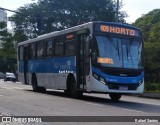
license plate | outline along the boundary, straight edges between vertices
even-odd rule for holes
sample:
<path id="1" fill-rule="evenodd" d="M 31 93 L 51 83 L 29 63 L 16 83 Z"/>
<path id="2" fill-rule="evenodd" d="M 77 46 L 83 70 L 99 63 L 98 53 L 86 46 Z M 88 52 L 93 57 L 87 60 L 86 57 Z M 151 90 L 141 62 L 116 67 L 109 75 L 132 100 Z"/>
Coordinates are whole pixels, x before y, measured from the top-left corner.
<path id="1" fill-rule="evenodd" d="M 119 86 L 119 90 L 128 90 L 128 86 Z"/>

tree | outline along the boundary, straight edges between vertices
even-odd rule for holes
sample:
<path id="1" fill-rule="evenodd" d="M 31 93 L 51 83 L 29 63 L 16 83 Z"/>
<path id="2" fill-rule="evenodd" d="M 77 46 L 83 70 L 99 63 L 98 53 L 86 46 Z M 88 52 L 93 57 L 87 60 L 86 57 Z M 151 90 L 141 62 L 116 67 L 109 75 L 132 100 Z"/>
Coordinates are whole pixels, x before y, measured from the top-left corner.
<path id="1" fill-rule="evenodd" d="M 160 54 L 159 56 L 160 50 L 160 32 L 159 34 L 160 28 L 160 9 L 156 9 L 152 11 L 138 19 L 136 21 L 134 24 L 136 26 L 142 29 L 142 31 L 144 35 L 144 39 L 145 59 L 145 65 L 146 77 L 145 77 L 147 82 L 152 82 L 160 83 Z"/>
<path id="2" fill-rule="evenodd" d="M 16 53 L 15 44 L 11 33 L 8 32 L 6 26 L 7 28 L 7 26 L 6 22 L 1 22 L 0 25 L 0 29 L 3 29 L 0 32 L 0 37 L 1 35 L 0 39 L 1 43 L 0 54 L 0 71 L 6 72 L 4 71 L 10 71 L 14 72 L 16 69 L 15 65 L 16 63 Z"/>
<path id="3" fill-rule="evenodd" d="M 17 11 L 22 14 L 15 14 L 9 19 L 13 21 L 14 31 L 17 36 L 23 36 L 21 37 L 16 38 L 18 42 L 19 42 L 27 39 L 36 37 L 41 34 L 47 33 L 63 29 L 81 24 L 92 21 L 102 21 L 115 22 L 116 14 L 116 4 L 114 0 L 100 0 L 102 1 L 96 0 L 38 0 L 38 2 L 27 5 L 23 7 L 20 7 Z M 123 12 L 119 12 L 119 22 L 125 22 L 123 18 L 127 15 Z"/>

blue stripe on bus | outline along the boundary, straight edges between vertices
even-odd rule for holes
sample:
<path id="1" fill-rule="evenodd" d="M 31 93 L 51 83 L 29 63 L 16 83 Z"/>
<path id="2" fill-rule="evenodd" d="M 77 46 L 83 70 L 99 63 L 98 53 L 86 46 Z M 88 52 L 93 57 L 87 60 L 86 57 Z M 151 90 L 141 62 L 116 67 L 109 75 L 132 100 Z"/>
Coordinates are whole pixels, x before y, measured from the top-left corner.
<path id="1" fill-rule="evenodd" d="M 77 57 L 71 56 L 73 57 L 69 56 L 71 57 L 63 57 L 53 58 L 33 60 L 28 60 L 28 71 L 26 72 L 33 73 L 66 73 L 71 72 L 75 73 L 76 71 L 76 64 L 75 59 Z M 24 61 L 20 61 L 19 64 L 19 72 L 23 73 L 24 71 Z"/>
<path id="2" fill-rule="evenodd" d="M 130 84 L 128 83 L 133 84 L 135 84 L 140 83 L 138 82 L 144 78 L 144 72 L 142 72 L 140 76 L 134 77 L 125 77 L 113 76 L 105 74 L 98 69 L 94 67 L 92 67 L 92 69 L 93 73 L 94 73 L 103 78 L 107 81 L 105 82 L 112 82 L 114 85 L 114 83 L 125 84 Z"/>

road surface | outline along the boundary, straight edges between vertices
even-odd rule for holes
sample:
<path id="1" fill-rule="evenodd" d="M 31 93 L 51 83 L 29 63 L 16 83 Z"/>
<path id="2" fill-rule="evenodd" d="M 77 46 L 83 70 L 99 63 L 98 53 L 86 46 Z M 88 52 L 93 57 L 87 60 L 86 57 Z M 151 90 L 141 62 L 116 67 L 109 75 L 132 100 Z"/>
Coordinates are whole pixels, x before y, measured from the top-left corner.
<path id="1" fill-rule="evenodd" d="M 32 86 L 24 85 L 18 82 L 15 83 L 11 82 L 3 82 L 3 80 L 0 80 L 0 116 L 98 116 L 114 116 L 112 117 L 119 116 L 160 116 L 160 100 L 156 99 L 151 99 L 143 98 L 135 96 L 123 96 L 119 102 L 115 102 L 111 101 L 108 95 L 104 94 L 84 94 L 83 98 L 77 99 L 69 98 L 61 91 L 57 91 L 49 90 L 45 93 L 37 93 L 32 91 Z M 158 125 L 158 123 L 145 123 L 147 122 L 141 120 L 142 123 L 127 122 L 121 123 L 116 123 L 116 117 L 114 122 L 100 122 L 98 123 L 93 120 L 95 122 L 68 122 L 36 123 L 22 123 L 20 124 L 35 125 L 33 124 L 40 125 L 38 124 L 46 125 L 50 124 L 61 125 L 65 124 L 68 125 L 76 125 L 74 124 L 81 125 L 92 125 L 90 124 L 97 125 L 105 125 L 107 124 L 112 125 L 119 124 L 126 125 L 130 124 L 131 125 L 144 124 L 143 122 L 146 124 L 153 125 L 153 124 Z M 13 125 L 17 123 L 12 123 Z M 4 124 L 6 123 L 2 123 L 2 125 Z"/>

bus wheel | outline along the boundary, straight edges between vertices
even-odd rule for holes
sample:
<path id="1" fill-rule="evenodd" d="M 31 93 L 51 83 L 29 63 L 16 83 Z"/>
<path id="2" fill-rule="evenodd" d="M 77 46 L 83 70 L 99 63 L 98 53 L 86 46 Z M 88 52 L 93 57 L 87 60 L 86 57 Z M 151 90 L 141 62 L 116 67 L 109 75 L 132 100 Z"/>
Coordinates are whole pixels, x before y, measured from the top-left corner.
<path id="1" fill-rule="evenodd" d="M 43 87 L 38 87 L 37 83 L 37 79 L 35 75 L 34 75 L 32 79 L 32 87 L 34 92 L 46 92 L 46 89 Z"/>
<path id="2" fill-rule="evenodd" d="M 37 79 L 35 75 L 32 77 L 32 87 L 34 92 L 38 92 Z"/>
<path id="3" fill-rule="evenodd" d="M 83 92 L 79 91 L 78 91 L 76 83 L 76 82 L 73 78 L 71 79 L 70 79 L 66 82 L 68 82 L 68 87 L 67 91 L 68 95 L 72 97 L 73 98 L 77 98 L 82 96 L 83 94 Z"/>
<path id="4" fill-rule="evenodd" d="M 122 95 L 118 93 L 110 93 L 109 95 L 112 100 L 114 101 L 118 101 L 121 97 Z"/>

